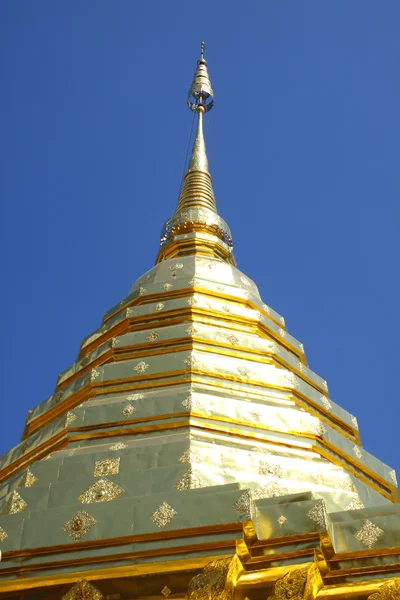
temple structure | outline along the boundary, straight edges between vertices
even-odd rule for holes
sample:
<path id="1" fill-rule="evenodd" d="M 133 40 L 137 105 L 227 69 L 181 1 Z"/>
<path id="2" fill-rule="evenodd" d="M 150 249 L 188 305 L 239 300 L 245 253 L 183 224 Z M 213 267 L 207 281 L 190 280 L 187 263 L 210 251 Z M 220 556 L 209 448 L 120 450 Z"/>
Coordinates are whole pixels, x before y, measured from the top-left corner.
<path id="1" fill-rule="evenodd" d="M 0 599 L 67 600 L 187 599 L 192 600 L 364 599 L 377 600 L 400 598 L 400 513 L 395 472 L 361 447 L 356 418 L 329 397 L 327 382 L 308 367 L 302 343 L 287 332 L 284 319 L 261 299 L 256 284 L 236 267 L 229 227 L 217 212 L 203 133 L 203 122 L 215 99 L 202 49 L 188 99 L 189 108 L 197 114 L 197 132 L 176 210 L 163 229 L 155 266 L 138 279 L 125 299 L 106 312 L 99 328 L 83 339 L 77 360 L 59 376 L 52 396 L 28 412 L 22 442 L 0 458 Z"/>

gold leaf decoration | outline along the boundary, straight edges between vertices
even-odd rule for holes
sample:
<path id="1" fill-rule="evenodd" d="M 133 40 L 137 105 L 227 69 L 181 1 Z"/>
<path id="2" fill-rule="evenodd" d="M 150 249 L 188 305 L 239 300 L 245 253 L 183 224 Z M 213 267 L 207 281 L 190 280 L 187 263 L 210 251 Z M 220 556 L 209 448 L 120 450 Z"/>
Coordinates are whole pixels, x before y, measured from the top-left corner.
<path id="1" fill-rule="evenodd" d="M 136 409 L 132 404 L 128 403 L 121 411 L 121 412 L 124 416 L 127 419 L 131 417 L 136 411 Z"/>
<path id="2" fill-rule="evenodd" d="M 26 488 L 30 487 L 34 485 L 38 479 L 32 472 L 31 472 L 29 468 L 25 473 L 18 487 L 22 487 Z"/>
<path id="3" fill-rule="evenodd" d="M 67 427 L 72 424 L 76 419 L 77 421 L 77 417 L 73 412 L 69 411 L 70 412 L 67 412 L 65 424 L 66 426 Z"/>
<path id="4" fill-rule="evenodd" d="M 155 512 L 151 516 L 152 520 L 160 529 L 164 529 L 169 523 L 177 513 L 167 502 L 163 502 Z"/>
<path id="5" fill-rule="evenodd" d="M 384 534 L 384 531 L 369 520 L 367 518 L 362 527 L 353 535 L 357 540 L 370 549 L 374 546 L 380 537 Z"/>
<path id="6" fill-rule="evenodd" d="M 304 593 L 306 586 L 309 567 L 305 568 L 292 570 L 276 582 L 273 589 L 273 594 L 267 600 L 304 600 Z"/>
<path id="7" fill-rule="evenodd" d="M 161 590 L 161 594 L 166 598 L 171 594 L 171 589 L 167 586 L 163 586 L 165 587 Z"/>
<path id="8" fill-rule="evenodd" d="M 141 374 L 145 372 L 149 367 L 150 365 L 147 363 L 143 361 L 141 361 L 134 367 L 134 371 L 135 371 L 139 374 Z"/>
<path id="9" fill-rule="evenodd" d="M 28 505 L 23 499 L 17 491 L 13 491 L 8 499 L 5 504 L 0 514 L 15 514 L 20 512 L 24 510 Z"/>
<path id="10" fill-rule="evenodd" d="M 103 460 L 99 460 L 95 461 L 94 476 L 103 476 L 117 474 L 119 473 L 120 457 L 115 458 L 108 458 Z"/>
<path id="11" fill-rule="evenodd" d="M 61 600 L 104 600 L 105 598 L 103 594 L 94 586 L 86 580 L 82 580 L 74 584 L 66 594 L 62 596 Z"/>
<path id="12" fill-rule="evenodd" d="M 122 442 L 117 442 L 117 443 L 111 446 L 110 447 L 109 449 L 113 451 L 123 450 L 124 449 L 128 447 L 128 445 Z"/>
<path id="13" fill-rule="evenodd" d="M 179 491 L 202 488 L 207 486 L 207 482 L 204 479 L 199 472 L 192 468 L 189 468 L 184 474 L 177 482 L 174 487 Z"/>
<path id="14" fill-rule="evenodd" d="M 233 506 L 242 516 L 248 520 L 252 519 L 253 503 L 251 492 L 247 489 L 236 501 Z"/>
<path id="15" fill-rule="evenodd" d="M 5 541 L 8 537 L 8 535 L 0 526 L 0 542 L 1 542 Z"/>
<path id="16" fill-rule="evenodd" d="M 78 511 L 72 518 L 72 519 L 64 523 L 60 528 L 74 541 L 79 541 L 91 528 L 95 526 L 97 522 L 90 514 L 85 511 Z"/>
<path id="17" fill-rule="evenodd" d="M 368 598 L 368 600 L 398 600 L 400 597 L 400 582 L 397 578 L 397 580 L 393 580 L 386 583 L 379 587 L 378 591 L 371 594 Z"/>
<path id="18" fill-rule="evenodd" d="M 99 479 L 86 490 L 76 498 L 82 503 L 85 504 L 110 501 L 115 499 L 125 492 L 123 489 L 114 483 L 106 479 Z"/>
<path id="19" fill-rule="evenodd" d="M 325 505 L 323 500 L 319 500 L 307 514 L 307 517 L 315 522 L 319 527 L 326 528 Z"/>

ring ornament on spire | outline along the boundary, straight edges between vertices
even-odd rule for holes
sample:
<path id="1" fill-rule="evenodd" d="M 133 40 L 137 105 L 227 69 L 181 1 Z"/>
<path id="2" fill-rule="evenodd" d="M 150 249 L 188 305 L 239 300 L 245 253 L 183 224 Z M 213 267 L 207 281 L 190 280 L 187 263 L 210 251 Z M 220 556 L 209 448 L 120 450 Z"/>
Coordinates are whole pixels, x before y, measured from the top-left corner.
<path id="1" fill-rule="evenodd" d="M 208 112 L 213 107 L 214 99 L 214 94 L 208 73 L 207 63 L 204 57 L 204 49 L 205 47 L 204 42 L 201 42 L 201 57 L 197 62 L 197 66 L 193 81 L 188 94 L 188 105 L 191 110 L 198 113 L 203 107 L 203 111 Z"/>

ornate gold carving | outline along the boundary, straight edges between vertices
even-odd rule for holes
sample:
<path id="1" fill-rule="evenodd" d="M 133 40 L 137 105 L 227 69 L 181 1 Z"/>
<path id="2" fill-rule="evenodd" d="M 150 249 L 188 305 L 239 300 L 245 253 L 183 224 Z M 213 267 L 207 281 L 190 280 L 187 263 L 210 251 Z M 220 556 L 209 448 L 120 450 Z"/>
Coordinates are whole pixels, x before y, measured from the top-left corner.
<path id="1" fill-rule="evenodd" d="M 188 335 L 195 335 L 193 334 L 198 333 L 198 331 L 194 326 L 190 326 L 185 330 Z"/>
<path id="2" fill-rule="evenodd" d="M 297 378 L 294 373 L 290 372 L 283 372 L 283 385 L 290 387 L 298 388 L 299 384 Z"/>
<path id="3" fill-rule="evenodd" d="M 201 488 L 206 487 L 207 483 L 201 475 L 201 474 L 192 468 L 189 468 L 184 474 L 177 482 L 175 486 L 178 491 Z"/>
<path id="4" fill-rule="evenodd" d="M 268 314 L 270 314 L 270 308 L 264 303 L 262 306 L 263 310 Z"/>
<path id="5" fill-rule="evenodd" d="M 306 597 L 304 593 L 306 588 L 309 566 L 301 569 L 296 569 L 288 573 L 281 579 L 276 582 L 273 589 L 273 594 L 267 600 L 302 600 Z"/>
<path id="6" fill-rule="evenodd" d="M 238 342 L 239 341 L 237 337 L 233 335 L 231 335 L 226 338 L 229 343 L 233 345 L 236 345 Z"/>
<path id="7" fill-rule="evenodd" d="M 362 457 L 362 453 L 360 449 L 357 445 L 354 445 L 353 450 L 354 453 L 356 457 L 360 460 Z"/>
<path id="8" fill-rule="evenodd" d="M 355 416 L 351 416 L 351 420 L 354 428 L 357 430 L 359 429 L 357 418 Z"/>
<path id="9" fill-rule="evenodd" d="M 145 294 L 146 292 L 146 288 L 145 288 L 141 286 L 140 288 L 139 286 L 139 296 L 141 296 Z"/>
<path id="10" fill-rule="evenodd" d="M 231 600 L 232 598 L 239 574 L 242 569 L 240 561 L 236 555 L 231 559 L 218 559 L 211 562 L 205 566 L 201 573 L 192 578 L 189 583 L 187 595 L 187 600 Z"/>
<path id="11" fill-rule="evenodd" d="M 227 305 L 223 305 L 222 307 L 223 311 L 229 314 L 230 312 L 231 314 L 231 308 Z"/>
<path id="12" fill-rule="evenodd" d="M 325 507 L 323 499 L 319 500 L 307 514 L 307 517 L 312 520 L 318 525 L 323 528 L 326 528 Z"/>
<path id="13" fill-rule="evenodd" d="M 199 409 L 201 405 L 198 401 L 194 399 L 192 393 L 190 393 L 188 397 L 184 400 L 182 401 L 182 405 L 188 410 L 195 410 Z"/>
<path id="14" fill-rule="evenodd" d="M 114 483 L 106 479 L 100 479 L 93 484 L 85 491 L 81 494 L 77 498 L 81 503 L 86 504 L 109 501 L 115 499 L 125 492 L 123 489 Z"/>
<path id="15" fill-rule="evenodd" d="M 156 311 L 161 311 L 164 307 L 165 305 L 163 303 L 159 302 L 158 304 L 157 302 L 155 309 L 156 307 Z"/>
<path id="16" fill-rule="evenodd" d="M 323 395 L 322 394 L 320 398 L 321 402 L 325 408 L 325 409 L 330 411 L 332 409 L 332 405 L 331 403 L 327 397 Z"/>
<path id="17" fill-rule="evenodd" d="M 90 379 L 91 382 L 95 381 L 100 375 L 100 372 L 96 369 L 95 368 L 91 370 Z"/>
<path id="18" fill-rule="evenodd" d="M 283 328 L 279 328 L 278 332 L 281 337 L 284 338 L 286 336 L 286 332 Z"/>
<path id="19" fill-rule="evenodd" d="M 347 473 L 344 478 L 344 479 L 339 482 L 340 487 L 345 491 L 354 492 L 352 493 L 357 493 L 357 489 L 354 484 L 351 478 Z"/>
<path id="20" fill-rule="evenodd" d="M 289 494 L 289 490 L 281 486 L 275 481 L 271 481 L 257 489 L 254 493 L 254 496 L 259 499 L 277 497 Z"/>
<path id="21" fill-rule="evenodd" d="M 167 502 L 163 502 L 157 510 L 152 514 L 151 519 L 160 529 L 164 529 L 174 517 L 177 513 Z"/>
<path id="22" fill-rule="evenodd" d="M 109 449 L 113 451 L 116 451 L 124 449 L 128 447 L 128 445 L 124 443 L 120 442 L 117 442 L 117 443 L 111 446 L 110 447 Z"/>
<path id="23" fill-rule="evenodd" d="M 163 289 L 166 291 L 168 291 L 173 288 L 172 284 L 168 283 L 164 283 L 166 284 L 163 284 Z"/>
<path id="24" fill-rule="evenodd" d="M 397 480 L 396 474 L 395 470 L 391 470 L 389 473 L 389 475 L 393 482 L 396 486 L 398 485 Z"/>
<path id="25" fill-rule="evenodd" d="M 64 523 L 60 528 L 74 541 L 78 541 L 93 527 L 98 523 L 90 514 L 85 511 L 78 511 L 73 517 L 72 519 Z"/>
<path id="26" fill-rule="evenodd" d="M 239 376 L 246 379 L 249 375 L 249 369 L 244 366 L 238 366 L 236 369 L 237 372 Z"/>
<path id="27" fill-rule="evenodd" d="M 323 437 L 323 436 L 326 432 L 327 431 L 322 422 L 319 419 L 315 421 L 314 420 L 312 426 L 316 433 L 321 437 Z"/>
<path id="28" fill-rule="evenodd" d="M 17 491 L 13 491 L 8 499 L 5 504 L 0 514 L 15 514 L 20 512 L 24 510 L 28 505 L 23 499 Z"/>
<path id="29" fill-rule="evenodd" d="M 72 412 L 73 411 L 68 411 L 66 416 L 65 425 L 67 427 L 72 424 L 76 419 L 77 421 L 77 415 Z"/>
<path id="30" fill-rule="evenodd" d="M 111 340 L 111 347 L 114 348 L 119 345 L 120 341 L 118 338 L 113 337 Z"/>
<path id="31" fill-rule="evenodd" d="M 358 496 L 354 499 L 346 506 L 344 510 L 347 511 L 352 510 L 356 510 L 363 509 L 364 507 L 364 505 Z"/>
<path id="32" fill-rule="evenodd" d="M 196 453 L 196 451 L 191 448 L 185 451 L 179 459 L 179 463 L 180 462 L 184 464 L 195 462 L 200 462 L 201 460 L 200 456 Z"/>
<path id="33" fill-rule="evenodd" d="M 283 515 L 281 515 L 277 520 L 277 521 L 281 528 L 283 525 L 287 520 L 287 518 Z"/>
<path id="34" fill-rule="evenodd" d="M 187 300 L 187 304 L 190 306 L 196 306 L 194 305 L 198 304 L 198 302 L 196 298 L 194 297 L 189 297 Z"/>
<path id="35" fill-rule="evenodd" d="M 183 361 L 185 365 L 189 368 L 196 368 L 197 364 L 197 360 L 195 356 L 191 355 L 188 357 Z"/>
<path id="36" fill-rule="evenodd" d="M 165 587 L 161 590 L 161 594 L 166 598 L 171 594 L 171 589 L 167 586 L 163 586 Z"/>
<path id="37" fill-rule="evenodd" d="M 260 460 L 258 464 L 258 471 L 260 475 L 264 475 L 273 476 L 278 478 L 282 478 L 283 474 L 282 467 L 279 465 L 275 464 L 262 460 Z"/>
<path id="38" fill-rule="evenodd" d="M 82 580 L 74 584 L 67 593 L 60 600 L 104 600 L 104 596 L 96 587 L 91 584 L 86 580 Z"/>
<path id="39" fill-rule="evenodd" d="M 6 541 L 4 540 L 8 538 L 8 535 L 0 526 L 0 542 Z"/>
<path id="40" fill-rule="evenodd" d="M 195 278 L 193 278 L 188 282 L 191 287 L 195 287 L 198 286 L 199 282 L 199 280 Z"/>
<path id="41" fill-rule="evenodd" d="M 379 587 L 378 591 L 372 594 L 368 598 L 368 600 L 398 600 L 400 597 L 400 581 L 397 579 L 388 582 Z"/>
<path id="42" fill-rule="evenodd" d="M 127 400 L 131 401 L 135 401 L 140 400 L 145 398 L 144 394 L 140 393 L 134 393 L 136 394 L 131 394 L 127 396 L 126 397 Z"/>
<path id="43" fill-rule="evenodd" d="M 137 372 L 135 373 L 141 374 L 145 372 L 150 366 L 149 364 L 143 361 L 141 361 L 132 369 Z"/>
<path id="44" fill-rule="evenodd" d="M 94 476 L 98 477 L 99 476 L 113 475 L 119 473 L 120 461 L 120 457 L 115 458 L 108 458 L 103 460 L 99 460 L 95 461 Z"/>
<path id="45" fill-rule="evenodd" d="M 370 549 L 375 545 L 377 541 L 384 533 L 384 531 L 369 520 L 367 518 L 362 527 L 353 535 L 357 540 Z"/>
<path id="46" fill-rule="evenodd" d="M 248 520 L 252 519 L 252 508 L 253 503 L 251 493 L 249 490 L 246 490 L 238 499 L 233 506 L 242 516 Z"/>
<path id="47" fill-rule="evenodd" d="M 149 342 L 153 342 L 155 341 L 159 338 L 159 334 L 153 331 L 152 331 L 146 336 L 146 340 L 151 341 Z"/>
<path id="48" fill-rule="evenodd" d="M 260 423 L 261 419 L 261 413 L 257 411 L 253 411 L 249 413 L 250 418 L 257 423 Z"/>
<path id="49" fill-rule="evenodd" d="M 128 403 L 121 411 L 121 412 L 127 419 L 131 417 L 136 410 L 136 409 L 132 404 Z"/>
<path id="50" fill-rule="evenodd" d="M 34 485 L 38 479 L 29 469 L 25 472 L 24 476 L 19 485 L 19 487 L 23 487 L 26 488 L 30 487 Z"/>

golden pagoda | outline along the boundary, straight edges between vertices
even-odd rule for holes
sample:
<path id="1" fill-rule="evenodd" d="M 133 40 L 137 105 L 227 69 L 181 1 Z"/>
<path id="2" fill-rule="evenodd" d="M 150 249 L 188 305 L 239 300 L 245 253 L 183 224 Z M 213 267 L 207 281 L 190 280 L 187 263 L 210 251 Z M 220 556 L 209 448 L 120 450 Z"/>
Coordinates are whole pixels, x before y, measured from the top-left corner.
<path id="1" fill-rule="evenodd" d="M 53 395 L 29 411 L 21 443 L 0 458 L 0 599 L 28 600 L 212 600 L 312 600 L 317 599 L 392 600 L 400 597 L 400 514 L 395 471 L 368 453 L 361 445 L 356 418 L 330 399 L 327 383 L 307 366 L 303 345 L 286 330 L 284 319 L 261 299 L 256 284 L 235 267 L 230 229 L 217 212 L 203 133 L 203 120 L 213 105 L 214 98 L 203 47 L 188 98 L 189 108 L 197 114 L 197 134 L 175 213 L 164 226 L 155 266 L 137 280 L 126 298 L 104 314 L 101 326 L 83 340 L 76 362 L 59 375 Z"/>

